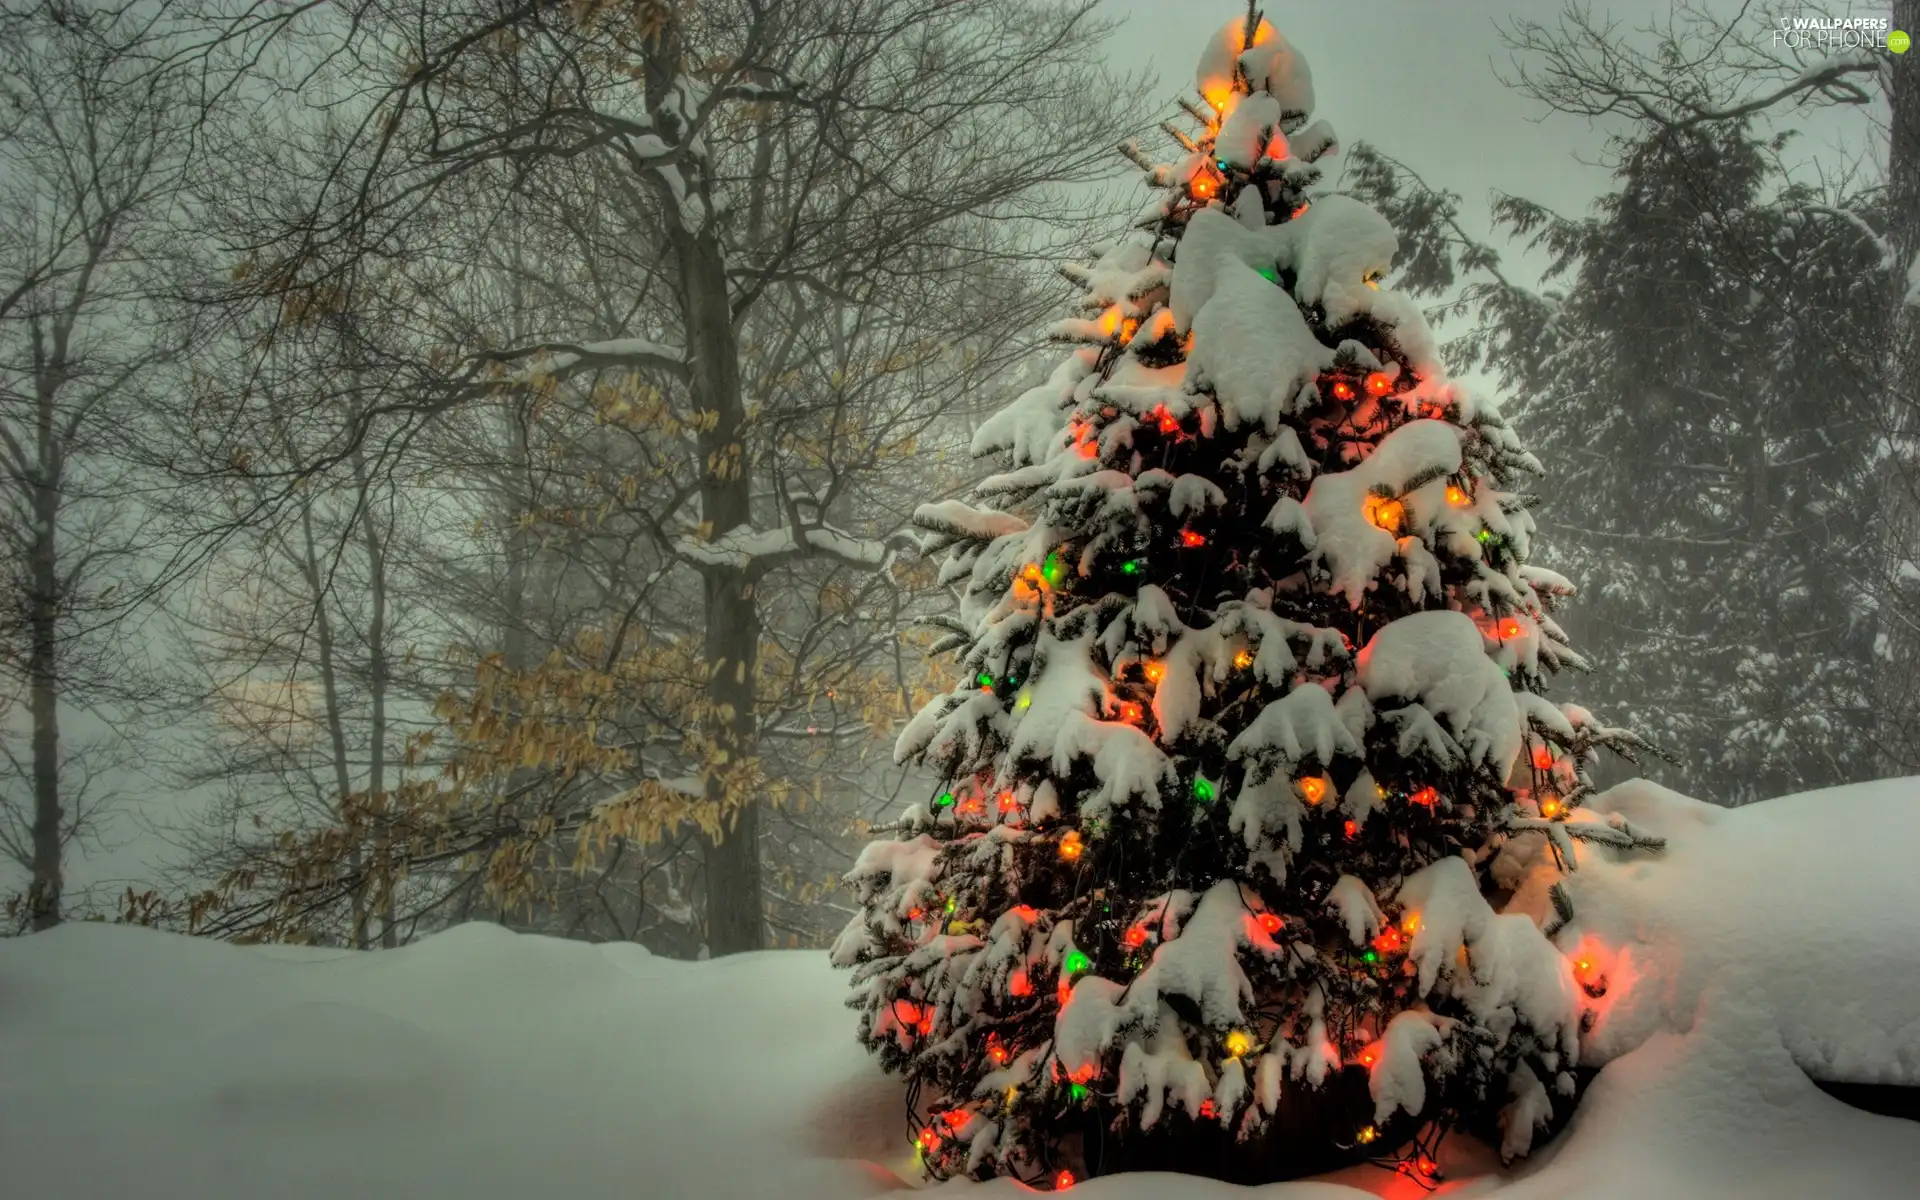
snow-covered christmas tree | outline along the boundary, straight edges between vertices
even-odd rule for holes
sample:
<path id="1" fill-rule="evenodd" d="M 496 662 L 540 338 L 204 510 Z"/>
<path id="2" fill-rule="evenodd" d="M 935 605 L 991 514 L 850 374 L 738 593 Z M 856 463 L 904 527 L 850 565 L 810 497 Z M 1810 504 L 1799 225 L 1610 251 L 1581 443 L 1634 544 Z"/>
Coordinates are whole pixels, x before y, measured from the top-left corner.
<path id="1" fill-rule="evenodd" d="M 915 515 L 964 598 L 942 649 L 957 650 L 964 678 L 917 713 L 896 748 L 946 781 L 860 857 L 851 875 L 863 904 L 833 952 L 853 973 L 861 1036 L 909 1083 L 916 1141 L 933 1176 L 1010 1174 L 1056 1188 L 1117 1167 L 1172 1162 L 1152 1146 L 1214 1149 L 1182 1169 L 1284 1176 L 1369 1157 L 1429 1176 L 1437 1136 L 1460 1125 L 1491 1129 L 1508 1156 L 1524 1152 L 1573 1088 L 1583 974 L 1526 915 L 1502 915 L 1489 900 L 1532 854 L 1569 855 L 1573 836 L 1625 847 L 1652 842 L 1580 808 L 1599 749 L 1634 750 L 1636 739 L 1541 695 L 1548 674 L 1579 662 L 1549 614 L 1570 584 L 1527 563 L 1532 525 L 1516 482 L 1539 471 L 1492 405 L 1447 380 L 1419 309 L 1386 282 L 1397 239 L 1383 218 L 1355 198 L 1315 191 L 1334 134 L 1313 121 L 1310 73 L 1300 54 L 1251 8 L 1205 50 L 1178 162 L 1156 166 L 1130 148 L 1160 194 L 1132 237 L 1072 274 L 1084 313 L 1054 331 L 1076 347 L 1050 377 L 982 426 L 974 450 L 1006 461 L 966 502 L 927 504 Z"/>

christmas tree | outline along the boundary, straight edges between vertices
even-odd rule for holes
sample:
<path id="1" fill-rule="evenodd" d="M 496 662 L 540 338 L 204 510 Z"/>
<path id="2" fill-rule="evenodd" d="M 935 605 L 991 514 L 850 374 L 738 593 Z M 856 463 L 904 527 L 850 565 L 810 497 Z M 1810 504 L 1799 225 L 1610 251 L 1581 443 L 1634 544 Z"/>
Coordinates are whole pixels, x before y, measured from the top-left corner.
<path id="1" fill-rule="evenodd" d="M 1370 1157 L 1431 1178 L 1436 1138 L 1454 1126 L 1487 1127 L 1508 1156 L 1524 1152 L 1574 1089 L 1581 985 L 1599 986 L 1526 915 L 1499 913 L 1488 899 L 1531 854 L 1570 856 L 1574 836 L 1623 847 L 1654 843 L 1580 808 L 1599 750 L 1633 751 L 1636 739 L 1541 695 L 1548 674 L 1580 663 L 1549 613 L 1571 585 L 1527 563 L 1532 525 L 1516 482 L 1541 470 L 1491 404 L 1448 382 L 1419 309 L 1384 280 L 1397 243 L 1387 222 L 1358 199 L 1315 191 L 1334 134 L 1314 121 L 1308 64 L 1255 10 L 1217 34 L 1203 56 L 1177 163 L 1157 166 L 1129 146 L 1160 196 L 1129 238 L 1071 275 L 1083 313 L 1053 331 L 1076 346 L 1049 378 L 981 426 L 974 449 L 1005 461 L 970 499 L 924 505 L 915 516 L 963 597 L 941 649 L 957 651 L 963 678 L 908 723 L 896 751 L 945 781 L 861 855 L 851 875 L 862 905 L 833 950 L 852 971 L 862 1039 L 909 1082 L 914 1138 L 932 1176 L 1009 1174 L 1058 1189 L 1087 1174 L 1142 1164 L 1278 1177 Z"/>

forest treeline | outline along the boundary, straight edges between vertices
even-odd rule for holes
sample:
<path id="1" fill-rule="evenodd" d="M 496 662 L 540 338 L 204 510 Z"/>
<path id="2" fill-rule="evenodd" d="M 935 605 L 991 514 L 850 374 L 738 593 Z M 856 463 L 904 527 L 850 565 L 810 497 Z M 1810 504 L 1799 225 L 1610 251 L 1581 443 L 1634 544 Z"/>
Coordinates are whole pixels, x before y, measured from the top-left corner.
<path id="1" fill-rule="evenodd" d="M 1110 17 L 1092 0 L 34 0 L 0 12 L 0 690 L 7 753 L 0 808 L 10 931 L 81 916 L 147 922 L 227 938 L 391 946 L 476 917 L 668 954 L 822 944 L 850 911 L 839 887 L 866 823 L 889 818 L 928 784 L 891 766 L 897 728 L 950 664 L 931 659 L 948 587 L 910 532 L 917 504 L 959 495 L 979 478 L 969 444 L 978 420 L 1035 381 L 1035 350 L 1066 295 L 1056 273 L 1124 222 L 1122 144 L 1168 132 L 1129 128 L 1149 82 L 1106 64 Z M 1525 199 L 1526 180 L 1488 182 L 1379 143 L 1342 146 L 1328 185 L 1368 199 L 1403 232 L 1392 285 L 1431 299 L 1456 368 L 1485 371 L 1557 484 L 1540 502 L 1546 561 L 1582 586 L 1568 623 L 1595 709 L 1667 752 L 1662 781 L 1721 804 L 1909 770 L 1920 763 L 1914 436 L 1920 375 L 1920 55 L 1794 56 L 1771 46 L 1763 25 L 1685 7 L 1630 31 L 1579 9 L 1502 29 L 1520 95 L 1605 135 L 1611 188 L 1590 213 L 1560 215 Z M 101 838 L 131 837 L 114 807 L 131 785 L 179 797 L 136 834 L 157 845 L 154 877 L 69 888 L 66 873 Z M 1858 155 L 1808 148 L 1793 135 L 1807 112 L 1842 105 L 1860 131 Z M 1511 185 L 1490 236 L 1461 219 L 1460 192 Z"/>

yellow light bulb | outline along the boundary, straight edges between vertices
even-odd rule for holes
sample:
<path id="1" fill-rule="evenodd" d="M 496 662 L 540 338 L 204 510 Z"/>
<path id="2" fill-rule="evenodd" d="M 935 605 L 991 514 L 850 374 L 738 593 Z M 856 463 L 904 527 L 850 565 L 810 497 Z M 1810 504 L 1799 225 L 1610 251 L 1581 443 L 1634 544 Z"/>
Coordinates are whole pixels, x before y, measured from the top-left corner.
<path id="1" fill-rule="evenodd" d="M 1232 1030 L 1224 1040 L 1224 1045 L 1230 1057 L 1236 1058 L 1243 1057 L 1253 1048 L 1253 1041 L 1251 1035 L 1242 1030 Z"/>

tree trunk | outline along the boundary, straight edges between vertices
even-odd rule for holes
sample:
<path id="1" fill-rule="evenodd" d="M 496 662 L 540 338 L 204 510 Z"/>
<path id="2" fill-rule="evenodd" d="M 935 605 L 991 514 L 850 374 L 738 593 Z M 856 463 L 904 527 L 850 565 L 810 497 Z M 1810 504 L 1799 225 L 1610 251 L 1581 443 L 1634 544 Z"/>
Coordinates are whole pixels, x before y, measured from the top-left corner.
<path id="1" fill-rule="evenodd" d="M 48 929 L 61 921 L 63 814 L 61 803 L 59 753 L 58 623 L 60 592 L 55 542 L 59 503 L 58 477 L 50 477 L 43 452 L 42 477 L 36 490 L 34 539 L 31 552 L 30 644 L 28 670 L 32 729 L 31 768 L 35 807 L 32 829 L 32 861 L 29 901 L 31 926 L 36 930 Z"/>
<path id="2" fill-rule="evenodd" d="M 709 762 L 704 776 L 705 799 L 722 813 L 722 834 L 707 844 L 706 871 L 708 946 L 714 956 L 759 949 L 764 945 L 763 889 L 760 871 L 757 800 L 732 793 L 749 774 L 745 765 L 755 752 L 758 614 L 750 570 L 728 566 L 704 568 Z M 704 467 L 701 492 L 703 520 L 709 538 L 718 538 L 749 522 L 751 478 L 744 447 L 745 413 L 741 393 L 736 341 L 721 249 L 711 234 L 683 230 L 675 237 L 695 409 L 714 415 L 699 438 Z"/>
<path id="3" fill-rule="evenodd" d="M 387 623 L 387 583 L 383 542 L 372 512 L 370 479 L 366 471 L 363 456 L 357 445 L 351 456 L 360 509 L 360 523 L 368 565 L 370 617 L 367 637 L 369 686 L 371 698 L 369 801 L 375 808 L 377 825 L 375 870 L 380 872 L 377 895 L 381 917 L 380 942 L 383 948 L 397 947 L 393 869 L 389 853 L 389 822 L 386 814 L 385 765 L 385 740 L 388 734 L 386 707 L 389 662 L 385 642 Z"/>
<path id="4" fill-rule="evenodd" d="M 304 546 L 302 564 L 312 601 L 316 644 L 316 662 L 321 679 L 325 717 L 333 763 L 337 799 L 343 824 L 352 825 L 347 808 L 352 792 L 351 767 L 346 739 L 344 715 L 335 665 L 335 647 L 325 585 L 321 572 L 312 519 L 312 496 L 304 493 L 301 500 L 301 523 Z M 355 949 L 368 949 L 368 919 L 365 881 L 359 877 L 362 863 L 357 831 L 353 832 L 354 847 L 349 853 L 348 867 L 355 880 L 352 893 L 351 943 Z"/>
<path id="5" fill-rule="evenodd" d="M 1882 675 L 1879 691 L 1879 749 L 1886 774 L 1909 774 L 1920 765 L 1920 615 L 1920 576 L 1916 572 L 1915 520 L 1920 511 L 1920 381 L 1920 308 L 1903 304 L 1907 270 L 1920 252 L 1920 51 L 1890 56 L 1889 237 L 1896 259 L 1892 289 L 1893 314 L 1885 385 L 1886 425 L 1892 447 L 1884 466 L 1881 521 L 1884 584 L 1880 618 Z M 1892 28 L 1920 34 L 1920 0 L 1894 0 Z"/>
<path id="6" fill-rule="evenodd" d="M 65 377 L 69 325 L 55 325 L 49 345 L 37 323 L 32 330 L 36 371 L 36 470 L 31 498 L 33 529 L 28 563 L 30 596 L 28 670 L 30 720 L 32 724 L 31 765 L 34 799 L 29 915 L 33 930 L 49 929 L 61 920 L 64 809 L 61 804 L 59 748 L 59 623 L 63 592 L 59 571 L 57 538 L 64 479 L 64 446 L 57 420 L 56 397 Z"/>

